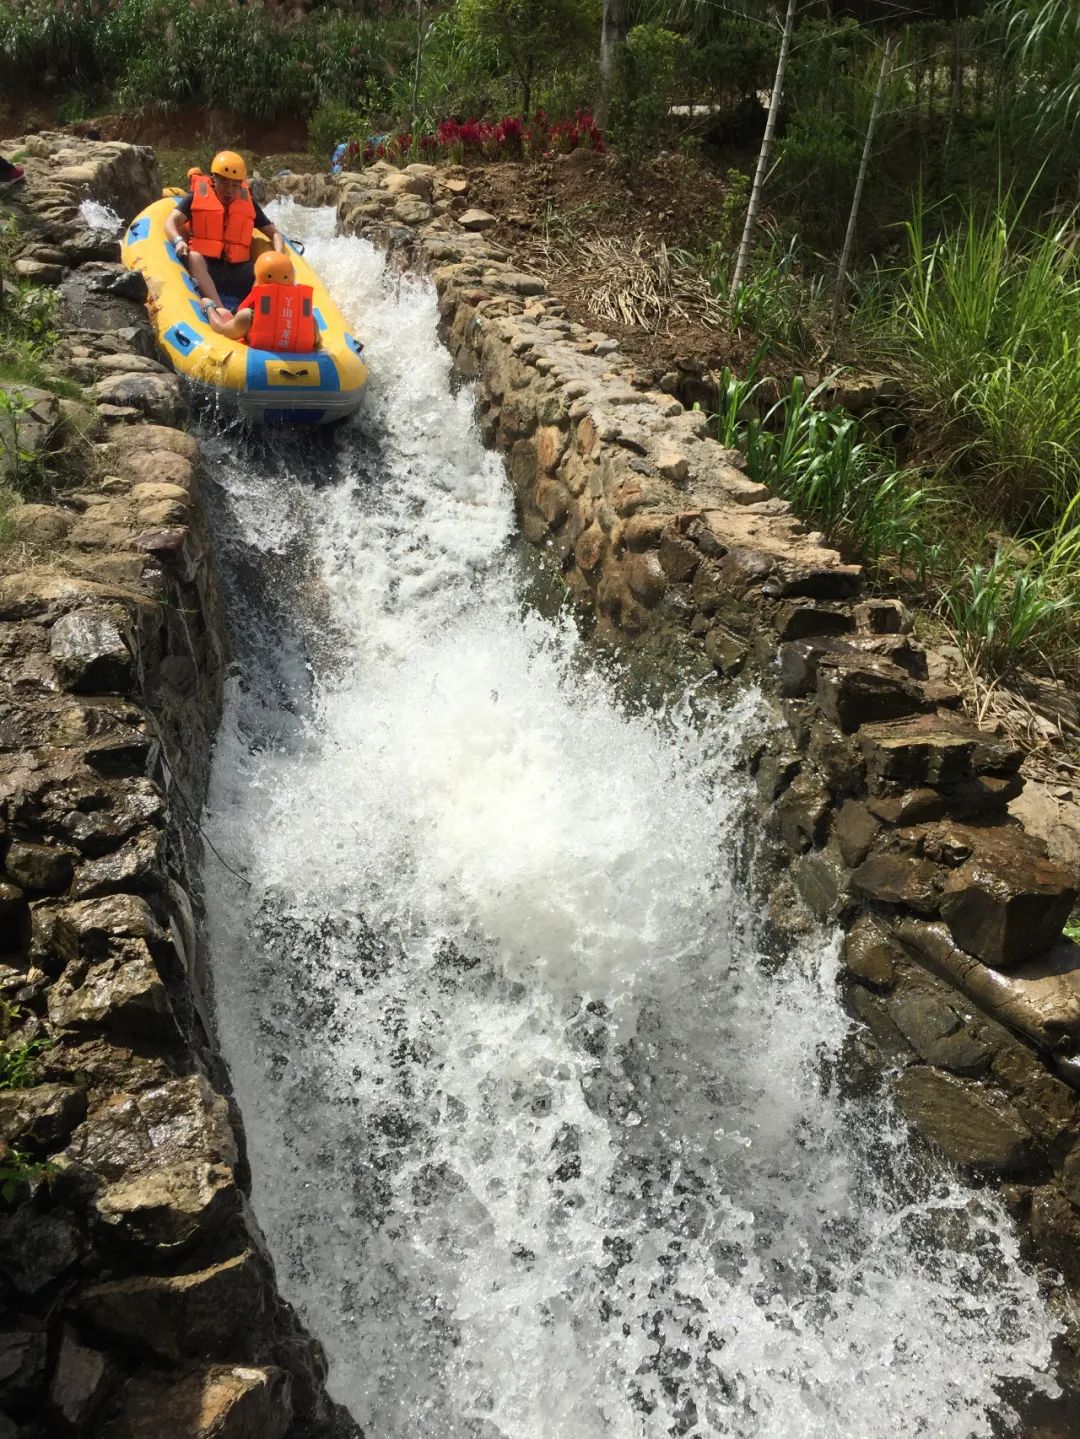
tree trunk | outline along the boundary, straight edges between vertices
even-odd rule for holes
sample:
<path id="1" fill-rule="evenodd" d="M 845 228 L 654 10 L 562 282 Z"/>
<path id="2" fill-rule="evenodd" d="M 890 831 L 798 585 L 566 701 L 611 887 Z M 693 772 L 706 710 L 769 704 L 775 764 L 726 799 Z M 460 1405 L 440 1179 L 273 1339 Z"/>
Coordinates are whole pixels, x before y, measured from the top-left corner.
<path id="1" fill-rule="evenodd" d="M 737 256 L 729 297 L 733 301 L 744 280 L 753 243 L 765 180 L 768 170 L 772 146 L 783 90 L 783 85 L 790 51 L 791 39 L 798 0 L 788 0 L 782 40 L 766 124 L 749 201 L 745 224 Z"/>
<path id="2" fill-rule="evenodd" d="M 411 116 L 411 130 L 415 132 L 418 117 L 417 113 L 418 95 L 421 73 L 422 54 L 424 34 L 423 20 L 425 0 L 417 0 L 417 35 L 412 93 Z"/>
<path id="3" fill-rule="evenodd" d="M 832 301 L 830 317 L 830 328 L 836 327 L 846 287 L 848 270 L 853 252 L 859 211 L 884 93 L 886 78 L 890 67 L 896 39 L 890 35 L 886 42 L 867 128 L 847 227 L 842 249 Z"/>
<path id="4" fill-rule="evenodd" d="M 531 105 L 533 70 L 533 63 L 531 55 L 527 60 L 523 81 L 523 98 L 522 119 L 527 123 L 531 110 Z"/>
<path id="5" fill-rule="evenodd" d="M 611 102 L 619 50 L 625 44 L 629 27 L 628 0 L 603 0 L 602 22 L 599 66 L 600 72 L 600 86 L 598 100 L 595 111 L 595 119 L 599 128 L 606 129 L 609 123 Z"/>

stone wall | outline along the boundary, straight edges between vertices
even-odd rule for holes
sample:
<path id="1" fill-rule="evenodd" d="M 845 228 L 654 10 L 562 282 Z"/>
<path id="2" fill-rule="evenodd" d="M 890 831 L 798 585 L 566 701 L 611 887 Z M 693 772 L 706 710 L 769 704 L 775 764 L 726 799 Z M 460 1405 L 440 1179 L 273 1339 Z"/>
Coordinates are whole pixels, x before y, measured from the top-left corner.
<path id="1" fill-rule="evenodd" d="M 1077 876 L 1047 858 L 1046 846 L 1007 813 L 1021 786 L 1021 753 L 963 717 L 959 692 L 929 677 L 927 658 L 900 603 L 863 596 L 861 573 L 806 529 L 785 502 L 746 478 L 738 456 L 709 438 L 707 420 L 639 378 L 610 338 L 570 323 L 562 306 L 483 235 L 492 218 L 469 208 L 466 171 L 380 164 L 340 180 L 337 211 L 343 231 L 368 237 L 432 274 L 445 336 L 459 373 L 476 381 L 477 416 L 486 441 L 505 451 L 525 537 L 545 550 L 603 638 L 676 647 L 729 682 L 755 680 L 772 699 L 777 731 L 748 758 L 757 781 L 774 920 L 783 928 L 800 909 L 844 926 L 844 996 L 896 1073 L 896 1098 L 913 1124 L 974 1176 L 997 1180 L 1040 1254 L 1080 1292 L 1080 949 L 1060 936 L 1077 895 Z"/>
<path id="2" fill-rule="evenodd" d="M 29 1066 L 0 1085 L 0 1437 L 79 1434 L 125 1439 L 276 1439 L 358 1432 L 325 1396 L 323 1354 L 278 1295 L 272 1265 L 249 1208 L 243 1136 L 206 1020 L 191 885 L 200 858 L 199 815 L 219 711 L 224 654 L 212 565 L 198 504 L 199 448 L 183 429 L 184 401 L 176 379 L 158 362 L 137 279 L 115 264 L 115 242 L 78 243 L 78 205 L 88 196 L 106 200 L 127 217 L 160 190 L 151 151 L 43 136 L 0 144 L 0 150 L 29 148 L 29 183 L 17 198 L 27 243 L 16 268 L 28 278 L 61 284 L 61 360 L 96 406 L 10 385 L 31 407 L 20 420 L 22 448 L 58 473 L 41 502 L 14 511 L 15 543 L 0 549 L 0 1036 L 9 1063 L 20 1054 Z M 0 434 L 0 465 L 12 459 Z"/>

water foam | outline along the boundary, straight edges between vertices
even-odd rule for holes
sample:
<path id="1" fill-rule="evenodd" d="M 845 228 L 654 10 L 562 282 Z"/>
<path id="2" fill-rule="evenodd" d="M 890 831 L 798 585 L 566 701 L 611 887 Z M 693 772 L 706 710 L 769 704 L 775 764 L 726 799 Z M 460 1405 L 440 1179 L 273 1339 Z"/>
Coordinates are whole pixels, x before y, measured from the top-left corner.
<path id="1" fill-rule="evenodd" d="M 79 216 L 88 229 L 100 232 L 107 236 L 119 235 L 123 227 L 123 221 L 117 212 L 110 206 L 97 201 L 88 199 L 80 203 Z"/>
<path id="2" fill-rule="evenodd" d="M 207 823 L 216 848 L 251 880 L 248 890 L 207 856 L 208 928 L 220 1031 L 248 1131 L 255 1200 L 285 1287 L 331 1356 L 330 1386 L 373 1438 L 592 1439 L 675 1434 L 846 1438 L 991 1435 L 1003 1380 L 1043 1384 L 1053 1330 L 1001 1207 L 917 1156 L 881 1095 L 849 1097 L 837 1077 L 849 1028 L 835 999 L 836 943 L 825 938 L 777 966 L 759 955 L 755 918 L 731 877 L 743 799 L 732 762 L 739 736 L 762 721 L 753 695 L 702 716 L 702 701 L 631 712 L 567 624 L 523 609 L 510 496 L 498 461 L 477 444 L 467 393 L 452 394 L 430 285 L 387 275 L 370 245 L 332 237 L 332 214 L 280 208 L 277 223 L 306 237 L 311 257 L 366 342 L 372 370 L 369 412 L 333 442 L 282 447 L 271 459 L 222 442 L 210 489 L 238 658 L 215 760 Z"/>

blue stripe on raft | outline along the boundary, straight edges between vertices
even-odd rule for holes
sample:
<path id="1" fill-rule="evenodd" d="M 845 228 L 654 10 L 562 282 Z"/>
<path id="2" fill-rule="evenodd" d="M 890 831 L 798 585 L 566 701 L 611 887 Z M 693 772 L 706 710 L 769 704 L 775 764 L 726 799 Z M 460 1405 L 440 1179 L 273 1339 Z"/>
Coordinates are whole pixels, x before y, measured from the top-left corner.
<path id="1" fill-rule="evenodd" d="M 327 327 L 325 320 L 320 310 L 316 306 L 313 309 L 313 315 L 319 331 L 324 332 Z"/>
<path id="2" fill-rule="evenodd" d="M 150 231 L 150 220 L 147 216 L 134 221 L 129 228 L 127 234 L 127 243 L 132 243 L 146 239 Z"/>
<path id="3" fill-rule="evenodd" d="M 319 369 L 319 386 L 297 387 L 297 393 L 303 393 L 307 389 L 337 392 L 341 387 L 337 369 L 332 358 L 324 353 L 297 354 L 269 352 L 251 349 L 247 357 L 245 389 L 252 392 L 282 391 L 288 387 L 271 383 L 267 377 L 267 361 L 280 361 L 302 365 L 314 362 Z"/>
<path id="4" fill-rule="evenodd" d="M 363 345 L 358 341 L 350 333 L 346 332 L 344 337 L 347 346 L 352 352 L 358 356 L 363 355 Z"/>
<path id="5" fill-rule="evenodd" d="M 263 422 L 269 424 L 320 424 L 325 417 L 325 411 L 319 410 L 295 409 L 297 410 L 267 410 L 262 413 Z"/>
<path id="6" fill-rule="evenodd" d="M 166 331 L 163 337 L 166 343 L 180 354 L 185 355 L 190 354 L 195 348 L 204 343 L 204 339 L 187 324 L 183 322 L 179 322 Z"/>

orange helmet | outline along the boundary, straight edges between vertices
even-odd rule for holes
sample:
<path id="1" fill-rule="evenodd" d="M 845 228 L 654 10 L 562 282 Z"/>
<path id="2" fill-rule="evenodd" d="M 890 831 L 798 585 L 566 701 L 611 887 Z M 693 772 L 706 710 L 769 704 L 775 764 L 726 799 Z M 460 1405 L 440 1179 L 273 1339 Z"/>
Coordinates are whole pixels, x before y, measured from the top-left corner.
<path id="1" fill-rule="evenodd" d="M 242 156 L 235 152 L 227 151 L 222 151 L 215 155 L 211 165 L 211 174 L 216 175 L 229 180 L 241 182 L 247 179 L 247 168 Z"/>
<path id="2" fill-rule="evenodd" d="M 256 259 L 254 266 L 256 284 L 281 284 L 290 285 L 295 282 L 295 273 L 293 264 L 288 255 L 269 249 Z"/>
<path id="3" fill-rule="evenodd" d="M 187 170 L 186 175 L 189 182 L 190 182 L 202 175 L 203 172 L 199 166 L 192 166 Z"/>

